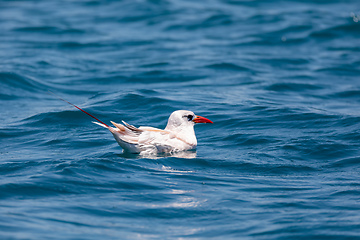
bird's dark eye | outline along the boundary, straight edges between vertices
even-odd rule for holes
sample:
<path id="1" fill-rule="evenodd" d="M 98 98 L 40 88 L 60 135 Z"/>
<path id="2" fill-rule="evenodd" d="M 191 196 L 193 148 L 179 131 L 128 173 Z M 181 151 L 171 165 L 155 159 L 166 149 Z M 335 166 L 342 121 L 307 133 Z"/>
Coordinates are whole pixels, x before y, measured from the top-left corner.
<path id="1" fill-rule="evenodd" d="M 188 115 L 188 117 L 187 115 L 188 121 L 192 121 L 194 116 L 193 115 Z"/>

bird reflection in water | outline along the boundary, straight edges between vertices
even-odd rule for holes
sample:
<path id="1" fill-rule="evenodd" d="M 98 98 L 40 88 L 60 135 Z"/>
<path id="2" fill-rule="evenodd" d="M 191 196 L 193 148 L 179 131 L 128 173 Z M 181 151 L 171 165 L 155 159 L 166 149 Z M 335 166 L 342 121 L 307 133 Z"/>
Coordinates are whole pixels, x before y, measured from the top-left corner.
<path id="1" fill-rule="evenodd" d="M 143 158 L 154 159 L 158 159 L 170 157 L 179 158 L 189 159 L 193 159 L 196 158 L 197 155 L 196 150 L 190 150 L 186 151 L 181 151 L 175 152 L 161 153 L 141 152 L 140 154 L 136 154 L 127 152 L 124 152 L 120 154 L 116 154 L 120 157 L 128 159 L 139 159 Z"/>

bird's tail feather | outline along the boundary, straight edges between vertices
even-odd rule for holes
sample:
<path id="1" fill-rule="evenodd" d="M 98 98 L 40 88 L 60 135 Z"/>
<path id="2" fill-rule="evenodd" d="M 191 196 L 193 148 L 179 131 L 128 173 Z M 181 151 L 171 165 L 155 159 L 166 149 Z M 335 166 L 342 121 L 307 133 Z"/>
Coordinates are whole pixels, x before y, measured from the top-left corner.
<path id="1" fill-rule="evenodd" d="M 106 128 L 107 128 L 109 127 L 104 125 L 104 124 L 97 122 L 93 121 L 93 123 L 103 127 Z"/>
<path id="2" fill-rule="evenodd" d="M 117 132 L 115 129 L 107 125 L 97 122 L 92 121 L 94 122 L 93 123 L 103 127 L 109 129 L 110 132 L 113 133 Z"/>

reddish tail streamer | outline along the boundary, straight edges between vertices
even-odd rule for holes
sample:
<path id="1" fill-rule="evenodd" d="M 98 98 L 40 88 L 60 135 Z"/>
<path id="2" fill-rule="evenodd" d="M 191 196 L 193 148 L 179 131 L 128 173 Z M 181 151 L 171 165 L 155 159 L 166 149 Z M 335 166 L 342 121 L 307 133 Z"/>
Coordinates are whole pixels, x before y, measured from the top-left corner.
<path id="1" fill-rule="evenodd" d="M 111 126 L 109 126 L 100 120 L 84 110 L 77 106 L 71 103 L 66 100 L 62 99 L 62 98 L 54 94 L 54 93 L 50 91 L 48 92 L 55 96 L 59 99 L 73 106 L 86 114 L 93 118 L 99 122 L 103 124 L 107 127 L 109 128 Z"/>

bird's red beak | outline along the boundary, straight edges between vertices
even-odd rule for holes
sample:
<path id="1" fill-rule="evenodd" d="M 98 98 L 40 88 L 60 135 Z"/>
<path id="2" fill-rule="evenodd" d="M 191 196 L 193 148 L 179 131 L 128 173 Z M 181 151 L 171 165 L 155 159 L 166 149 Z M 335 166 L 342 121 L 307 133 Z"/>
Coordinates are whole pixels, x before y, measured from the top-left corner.
<path id="1" fill-rule="evenodd" d="M 212 121 L 204 117 L 198 116 L 196 116 L 192 121 L 196 123 L 213 123 Z"/>

